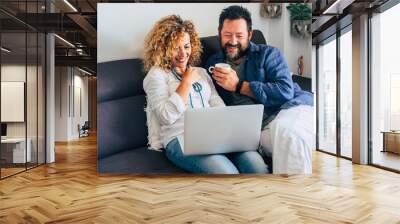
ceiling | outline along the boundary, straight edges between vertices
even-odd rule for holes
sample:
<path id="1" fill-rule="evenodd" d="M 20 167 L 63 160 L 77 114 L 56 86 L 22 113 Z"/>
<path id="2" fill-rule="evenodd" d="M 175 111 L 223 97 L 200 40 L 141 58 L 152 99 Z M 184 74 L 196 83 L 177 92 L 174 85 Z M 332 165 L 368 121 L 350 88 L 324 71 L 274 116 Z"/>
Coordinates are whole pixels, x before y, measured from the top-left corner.
<path id="1" fill-rule="evenodd" d="M 337 31 L 342 29 L 351 24 L 354 18 L 364 14 L 375 12 L 379 12 L 379 8 L 380 9 L 391 0 L 335 0 L 333 1 L 317 1 L 313 2 L 313 16 L 311 28 L 313 39 L 313 44 L 317 44 L 335 34 Z"/>
<path id="2" fill-rule="evenodd" d="M 71 0 L 67 1 L 59 0 L 48 0 L 46 9 L 46 1 L 29 0 L 25 1 L 9 0 L 0 0 L 0 19 L 2 34 L 2 45 L 13 50 L 7 54 L 2 53 L 2 60 L 17 62 L 25 59 L 25 55 L 31 59 L 36 52 L 38 44 L 32 38 L 36 37 L 37 33 L 50 32 L 57 34 L 55 38 L 55 45 L 56 65 L 65 66 L 78 66 L 91 72 L 96 74 L 96 62 L 97 54 L 96 49 L 97 43 L 96 26 L 97 28 L 96 6 L 99 1 L 91 0 Z M 25 39 L 25 32 L 29 33 Z M 62 40 L 68 40 L 69 44 Z M 44 46 L 39 45 L 40 48 Z"/>

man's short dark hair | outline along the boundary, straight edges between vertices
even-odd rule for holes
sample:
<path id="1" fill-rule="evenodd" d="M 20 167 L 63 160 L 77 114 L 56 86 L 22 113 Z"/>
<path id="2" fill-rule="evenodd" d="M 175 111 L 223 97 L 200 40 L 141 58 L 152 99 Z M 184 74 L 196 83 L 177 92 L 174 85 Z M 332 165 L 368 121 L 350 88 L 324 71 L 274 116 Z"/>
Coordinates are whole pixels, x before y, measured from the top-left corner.
<path id="1" fill-rule="evenodd" d="M 218 30 L 221 31 L 223 26 L 223 24 L 226 19 L 230 20 L 243 19 L 246 21 L 247 25 L 248 31 L 251 31 L 252 30 L 252 26 L 251 13 L 245 8 L 241 6 L 235 5 L 234 6 L 230 6 L 224 9 L 223 10 L 220 15 L 219 20 L 219 25 Z"/>

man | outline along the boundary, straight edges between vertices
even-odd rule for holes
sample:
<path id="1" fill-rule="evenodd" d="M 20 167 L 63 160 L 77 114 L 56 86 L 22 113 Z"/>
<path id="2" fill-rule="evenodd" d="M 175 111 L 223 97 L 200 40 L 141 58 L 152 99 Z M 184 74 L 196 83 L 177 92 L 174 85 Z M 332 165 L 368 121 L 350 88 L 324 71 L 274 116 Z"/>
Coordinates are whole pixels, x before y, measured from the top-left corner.
<path id="1" fill-rule="evenodd" d="M 218 92 L 227 105 L 237 105 L 256 104 L 260 103 L 264 105 L 264 113 L 262 127 L 261 144 L 265 153 L 273 153 L 273 173 L 311 173 L 311 154 L 315 137 L 313 123 L 313 95 L 307 91 L 302 91 L 298 85 L 292 81 L 291 74 L 283 55 L 276 48 L 266 45 L 258 45 L 250 42 L 252 35 L 252 22 L 250 12 L 241 6 L 231 6 L 221 11 L 218 28 L 221 48 L 220 52 L 210 57 L 207 62 L 206 69 L 218 63 L 229 63 L 232 69 L 215 68 L 212 75 Z M 307 128 L 304 131 L 304 124 Z"/>

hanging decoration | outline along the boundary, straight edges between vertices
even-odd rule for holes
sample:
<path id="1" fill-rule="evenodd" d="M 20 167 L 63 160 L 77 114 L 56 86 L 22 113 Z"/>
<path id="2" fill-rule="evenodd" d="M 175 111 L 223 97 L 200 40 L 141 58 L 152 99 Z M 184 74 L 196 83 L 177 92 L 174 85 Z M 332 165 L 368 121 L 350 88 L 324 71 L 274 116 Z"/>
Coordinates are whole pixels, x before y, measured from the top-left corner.
<path id="1" fill-rule="evenodd" d="M 311 23 L 312 13 L 311 8 L 309 4 L 303 3 L 296 3 L 294 4 L 290 4 L 290 5 L 286 7 L 289 11 L 290 12 L 291 28 L 291 34 L 296 37 L 302 38 L 306 38 L 311 36 Z"/>

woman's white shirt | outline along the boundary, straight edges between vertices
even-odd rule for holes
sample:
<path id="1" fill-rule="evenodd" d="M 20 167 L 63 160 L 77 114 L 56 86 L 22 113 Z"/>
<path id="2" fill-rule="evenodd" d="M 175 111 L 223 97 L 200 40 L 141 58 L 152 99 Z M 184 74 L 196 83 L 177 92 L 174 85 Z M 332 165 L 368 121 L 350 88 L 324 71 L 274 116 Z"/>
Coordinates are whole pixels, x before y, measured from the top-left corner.
<path id="1" fill-rule="evenodd" d="M 184 131 L 184 113 L 187 108 L 192 108 L 191 103 L 194 108 L 202 108 L 204 102 L 204 107 L 226 106 L 218 94 L 210 77 L 204 68 L 194 67 L 195 71 L 199 73 L 201 78 L 198 82 L 202 85 L 201 95 L 197 92 L 192 87 L 190 91 L 191 100 L 188 98 L 186 105 L 183 100 L 176 92 L 177 87 L 179 86 L 180 82 L 173 74 L 171 71 L 166 71 L 158 67 L 152 67 L 146 76 L 143 82 L 143 86 L 147 96 L 147 109 L 154 116 L 148 116 L 146 119 L 156 119 L 160 126 L 159 136 L 164 148 L 174 138 L 182 135 Z M 154 132 L 149 130 L 149 133 L 157 133 L 158 131 Z M 155 121 L 153 120 L 147 122 L 152 123 Z M 155 138 L 158 136 L 148 136 L 151 137 Z"/>

